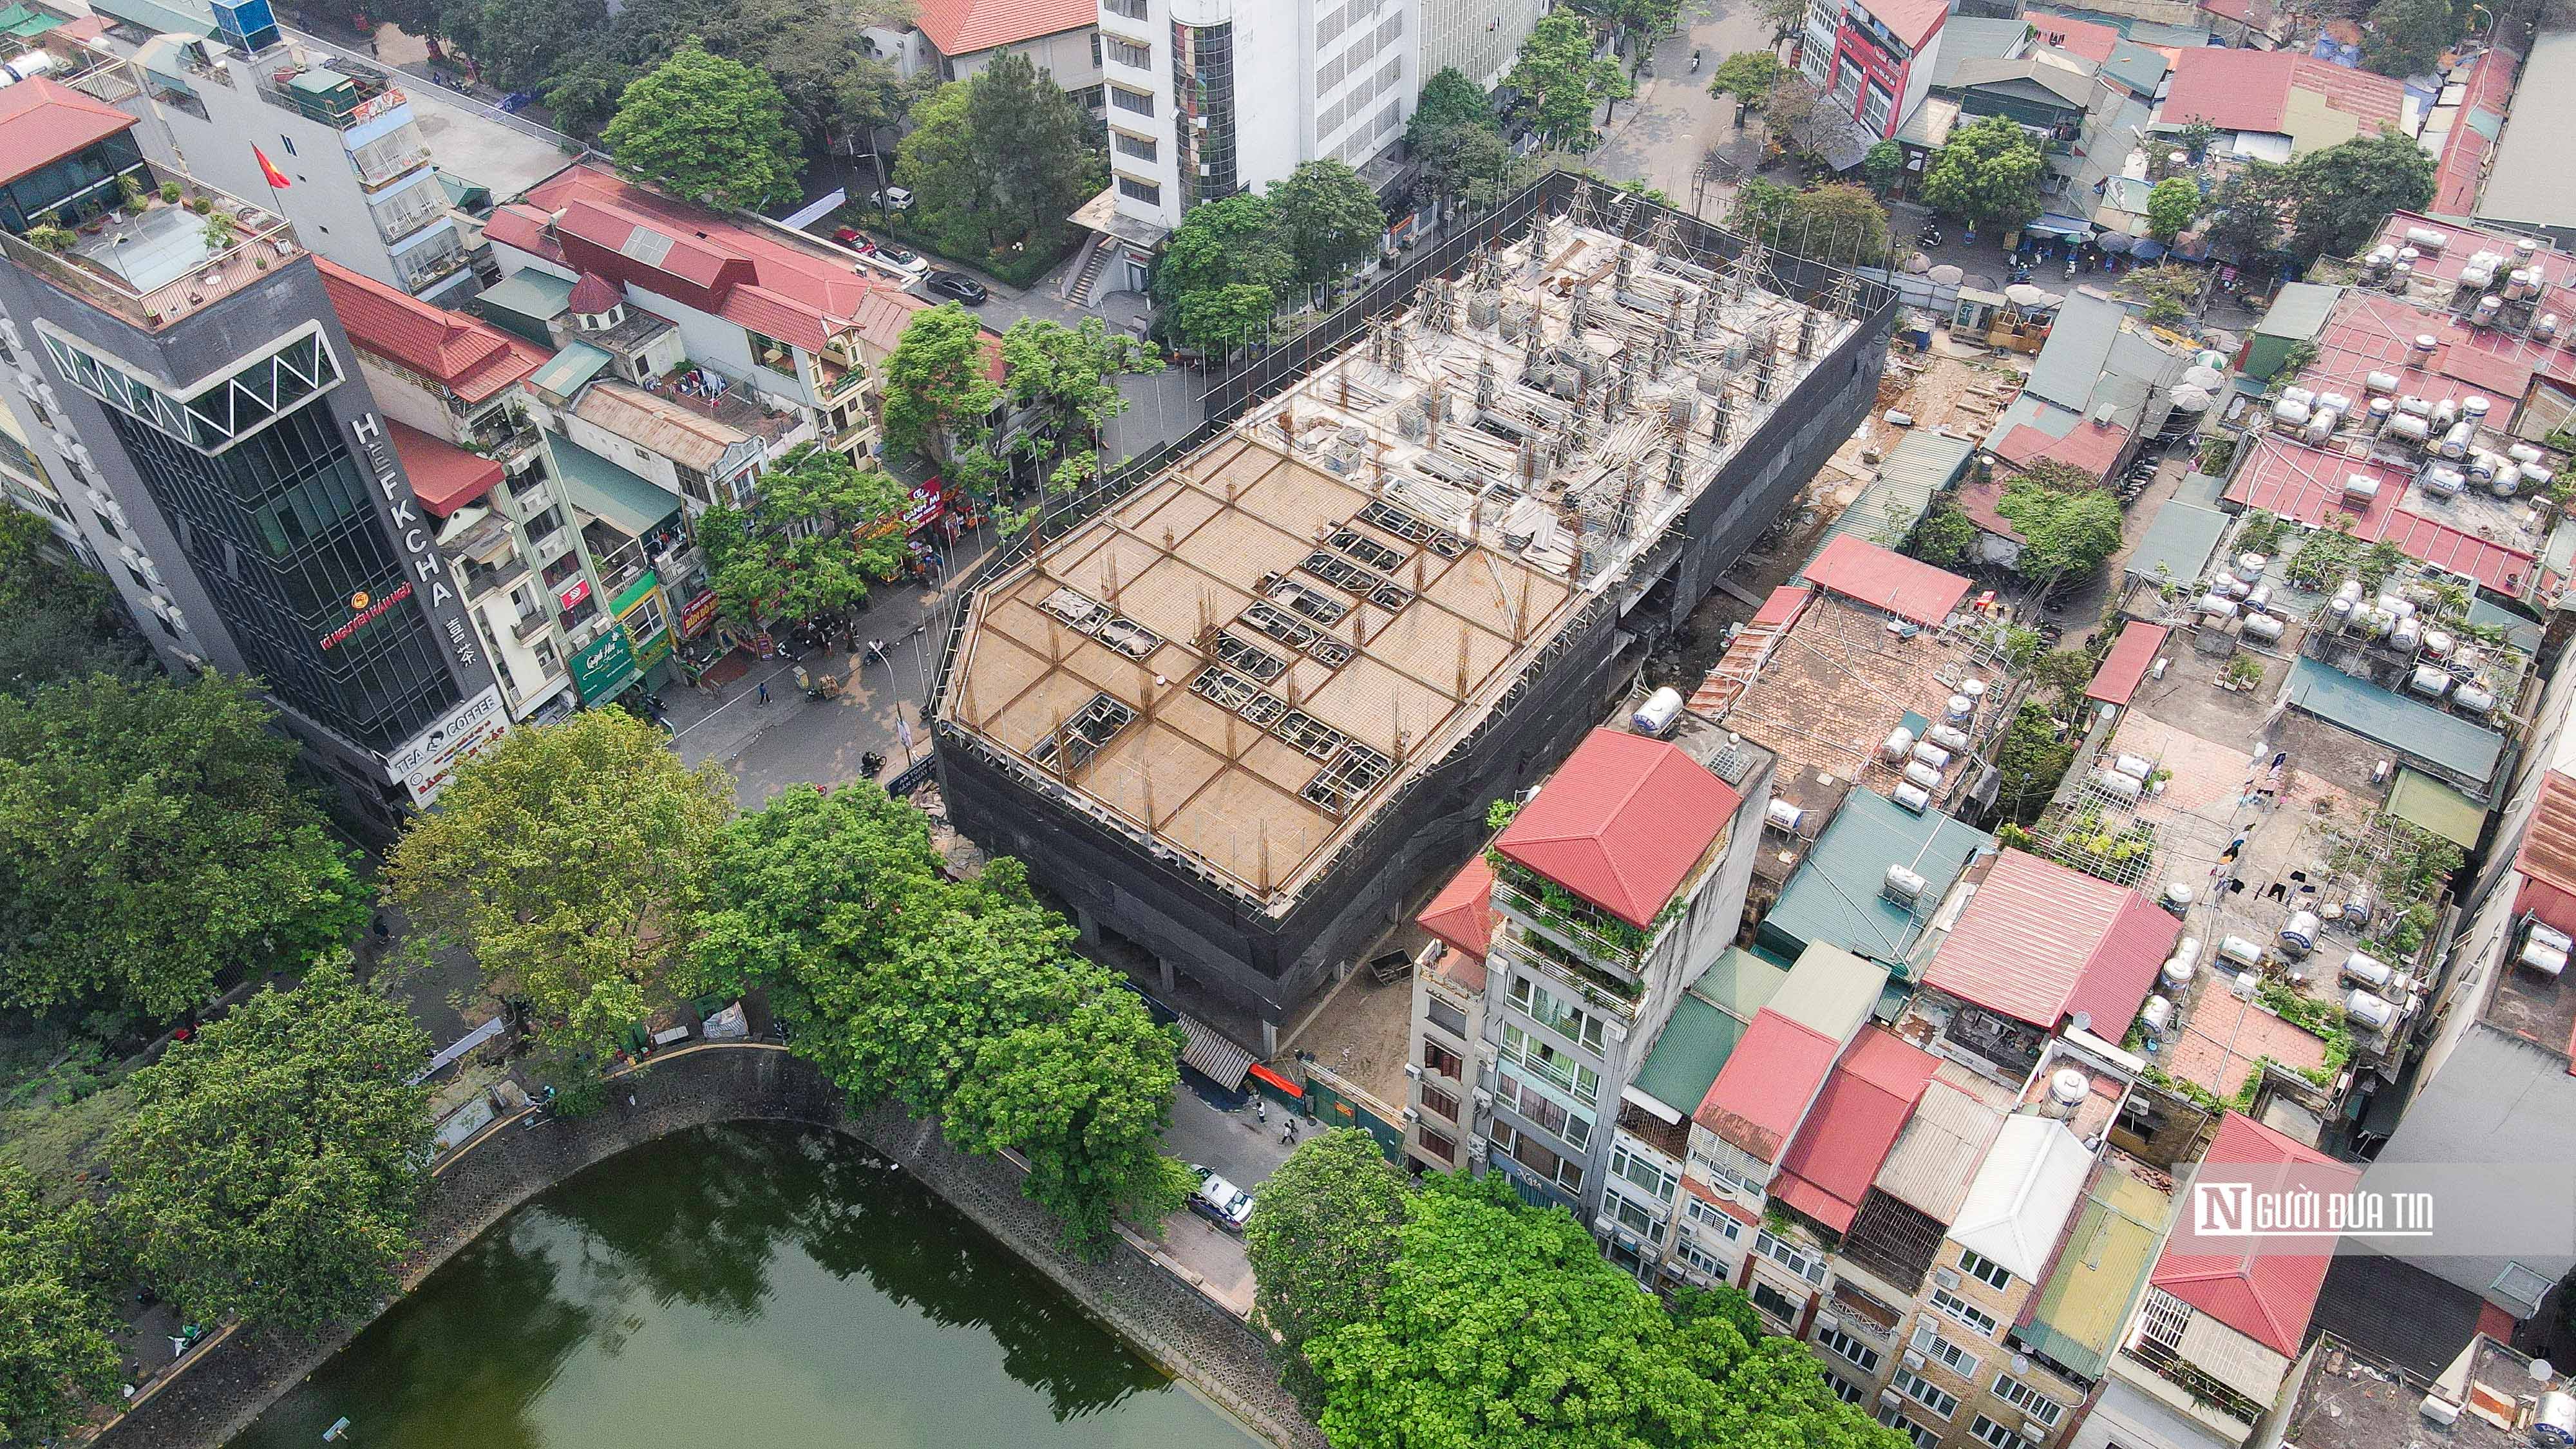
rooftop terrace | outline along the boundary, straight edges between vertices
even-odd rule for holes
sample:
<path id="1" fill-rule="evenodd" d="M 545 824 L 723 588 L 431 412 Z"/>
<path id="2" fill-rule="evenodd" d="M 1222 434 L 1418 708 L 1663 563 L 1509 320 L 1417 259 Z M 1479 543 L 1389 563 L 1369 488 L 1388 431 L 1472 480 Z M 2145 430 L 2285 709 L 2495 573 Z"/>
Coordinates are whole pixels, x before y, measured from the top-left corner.
<path id="1" fill-rule="evenodd" d="M 2330 1335 L 2321 1343 L 2303 1381 L 2287 1432 L 2302 1449 L 2519 1449 L 2540 1441 L 2530 1428 L 2538 1395 L 2547 1390 L 2568 1388 L 2568 1381 L 2540 1363 L 2541 1376 L 2533 1375 L 2534 1360 L 2481 1334 L 2430 1384 L 2410 1376 L 2401 1377 Z M 2424 1411 L 2429 1398 L 2456 1412 L 2456 1420 L 2445 1425 Z"/>
<path id="2" fill-rule="evenodd" d="M 71 227 L 0 235 L 0 248 L 15 262 L 106 312 L 149 331 L 166 327 L 262 280 L 274 268 L 302 252 L 284 219 L 205 186 L 179 172 L 147 163 L 137 176 L 146 189 L 129 210 L 114 210 Z M 183 193 L 180 202 L 163 202 L 158 191 L 163 184 L 177 184 Z"/>

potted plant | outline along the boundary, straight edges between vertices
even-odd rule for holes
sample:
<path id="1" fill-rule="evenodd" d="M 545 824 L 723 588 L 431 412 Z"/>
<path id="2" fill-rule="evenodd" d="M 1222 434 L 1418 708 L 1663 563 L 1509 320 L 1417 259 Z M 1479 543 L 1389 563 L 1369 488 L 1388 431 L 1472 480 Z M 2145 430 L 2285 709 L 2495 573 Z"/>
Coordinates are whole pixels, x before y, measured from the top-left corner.
<path id="1" fill-rule="evenodd" d="M 173 181 L 163 181 L 157 190 L 161 200 L 167 204 L 175 204 L 180 201 L 182 193 L 178 183 Z"/>
<path id="2" fill-rule="evenodd" d="M 72 232 L 56 223 L 47 222 L 31 227 L 26 234 L 27 239 L 42 250 L 58 253 L 69 251 L 77 239 Z"/>

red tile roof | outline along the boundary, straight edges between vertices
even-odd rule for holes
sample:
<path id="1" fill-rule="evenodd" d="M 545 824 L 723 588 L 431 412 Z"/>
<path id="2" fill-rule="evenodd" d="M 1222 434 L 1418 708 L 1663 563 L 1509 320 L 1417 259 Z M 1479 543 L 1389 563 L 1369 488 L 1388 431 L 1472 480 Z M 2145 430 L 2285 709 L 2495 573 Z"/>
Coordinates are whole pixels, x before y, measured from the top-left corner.
<path id="1" fill-rule="evenodd" d="M 2536 566 L 2534 556 L 2399 506 L 2413 475 L 2409 470 L 2289 443 L 2276 435 L 2263 435 L 2235 475 L 2226 496 L 2229 501 L 2278 513 L 2315 526 L 2338 518 L 2350 521 L 2354 535 L 2365 542 L 2390 541 L 2412 558 L 2472 577 L 2501 592 L 2518 596 L 2531 586 Z M 2343 503 L 2343 479 L 2353 473 L 2367 474 L 2380 480 L 2380 492 L 2366 507 L 2352 508 Z"/>
<path id="2" fill-rule="evenodd" d="M 1492 935 L 1493 914 L 1489 900 L 1495 877 L 1492 866 L 1480 853 L 1461 868 L 1416 917 L 1416 924 L 1457 951 L 1481 960 L 1488 952 Z"/>
<path id="3" fill-rule="evenodd" d="M 1502 854 L 1638 928 L 1648 927 L 1728 825 L 1742 796 L 1675 745 L 1633 734 L 1593 729 L 1494 842 Z"/>
<path id="4" fill-rule="evenodd" d="M 2405 108 L 2402 82 L 2335 65 L 2298 52 L 2200 47 L 2185 49 L 2177 56 L 2159 120 L 2178 125 L 2201 119 L 2222 130 L 2281 134 L 2287 125 L 2290 92 L 2295 88 L 2323 96 L 2329 108 L 2356 119 L 2364 133 L 2400 124 Z"/>
<path id="5" fill-rule="evenodd" d="M 1846 533 L 1835 536 L 1802 571 L 1806 582 L 1920 624 L 1935 626 L 1944 621 L 1971 587 L 1969 580 Z"/>
<path id="6" fill-rule="evenodd" d="M 1993 862 L 1930 963 L 1924 985 L 2049 1031 L 2074 1012 L 2088 1013 L 2093 1033 L 2118 1041 L 2134 1019 L 2160 966 L 2181 933 L 2181 923 L 2136 892 L 2016 849 L 2005 849 Z"/>
<path id="7" fill-rule="evenodd" d="M 1999 507 L 2006 481 L 2002 476 L 1982 482 L 1968 484 L 1959 489 L 1954 499 L 1961 512 L 1980 529 L 2016 543 L 2026 542 L 2013 524 L 2001 514 Z"/>
<path id="8" fill-rule="evenodd" d="M 2035 29 L 2038 41 L 2101 64 L 2110 59 L 2123 38 L 2116 28 L 2090 21 L 2044 12 L 2028 12 L 2022 18 Z"/>
<path id="9" fill-rule="evenodd" d="M 1994 452 L 2007 461 L 2024 468 L 2044 459 L 2067 464 L 2099 477 L 2107 475 L 2131 435 L 2131 429 L 2084 420 L 2076 422 L 2063 438 L 2053 437 L 2042 429 L 2025 423 L 2014 427 L 1997 445 Z"/>
<path id="10" fill-rule="evenodd" d="M 2524 878 L 2514 909 L 2536 913 L 2554 928 L 2576 934 L 2576 780 L 2553 768 L 2543 772 L 2530 819 L 2513 861 L 2513 869 Z"/>
<path id="11" fill-rule="evenodd" d="M 14 180 L 135 126 L 136 117 L 74 89 L 38 76 L 0 90 L 0 181 Z"/>
<path id="12" fill-rule="evenodd" d="M 599 314 L 611 311 L 622 302 L 622 294 L 617 285 L 595 272 L 584 271 L 567 297 L 568 310 L 578 314 Z"/>
<path id="13" fill-rule="evenodd" d="M 1898 39 L 1918 52 L 1945 21 L 1949 7 L 1945 0 L 1863 0 L 1863 7 L 1883 24 Z"/>
<path id="14" fill-rule="evenodd" d="M 2474 207 L 2486 164 L 2513 94 L 2519 62 L 2513 54 L 2501 49 L 2489 49 L 2473 63 L 2462 100 L 2444 140 L 2436 172 L 2436 195 L 2427 209 L 2438 215 L 2466 217 Z M 2484 132 L 2472 119 L 2477 117 L 2486 128 Z"/>
<path id="15" fill-rule="evenodd" d="M 1766 1163 L 1778 1161 L 1782 1147 L 1796 1130 L 1832 1068 L 1841 1044 L 1813 1029 L 1765 1007 L 1757 1012 L 1694 1114 L 1696 1123 Z"/>
<path id="16" fill-rule="evenodd" d="M 1769 1190 L 1772 1196 L 1839 1233 L 1848 1230 L 1859 1206 L 1939 1064 L 1939 1060 L 1885 1031 L 1872 1029 L 1861 1033 L 1826 1081 L 1794 1139 Z"/>
<path id="17" fill-rule="evenodd" d="M 2132 620 L 2125 626 L 2087 688 L 2086 698 L 2121 706 L 2128 704 L 2169 634 L 2168 627 Z"/>
<path id="18" fill-rule="evenodd" d="M 2285 1357 L 2296 1358 L 2333 1254 L 2331 1242 L 2320 1247 L 2313 1239 L 2268 1239 L 2242 1238 L 2245 1246 L 2211 1250 L 2204 1240 L 2169 1243 L 2151 1272 L 2151 1284 Z M 2258 1190 L 2302 1185 L 2326 1193 L 2347 1191 L 2362 1178 L 2359 1168 L 2332 1159 L 2234 1111 L 2228 1112 L 2197 1170 L 2196 1181 L 2252 1182 Z"/>
<path id="19" fill-rule="evenodd" d="M 485 496 L 503 477 L 503 468 L 497 460 L 481 457 L 402 422 L 390 421 L 389 434 L 416 496 L 426 510 L 442 519 Z"/>
<path id="20" fill-rule="evenodd" d="M 483 402 L 534 373 L 547 359 L 544 352 L 480 320 L 436 306 L 317 256 L 314 260 L 333 309 L 354 346 L 436 380 L 469 404 Z"/>
<path id="21" fill-rule="evenodd" d="M 1099 13 L 1097 0 L 918 0 L 913 23 L 945 57 L 953 58 L 1097 24 Z"/>

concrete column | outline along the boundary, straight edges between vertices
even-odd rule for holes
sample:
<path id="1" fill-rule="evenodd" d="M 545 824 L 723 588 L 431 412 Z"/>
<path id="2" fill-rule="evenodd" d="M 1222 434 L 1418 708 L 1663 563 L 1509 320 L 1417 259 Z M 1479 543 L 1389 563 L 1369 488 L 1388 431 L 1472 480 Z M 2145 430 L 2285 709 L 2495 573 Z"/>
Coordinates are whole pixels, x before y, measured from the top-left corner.
<path id="1" fill-rule="evenodd" d="M 1263 1055 L 1265 1059 L 1275 1057 L 1278 1052 L 1278 1024 L 1265 1018 L 1261 1023 L 1262 1033 Z"/>
<path id="2" fill-rule="evenodd" d="M 1084 944 L 1095 947 L 1100 945 L 1099 925 L 1097 919 L 1088 911 L 1077 907 L 1074 913 L 1080 941 Z"/>
<path id="3" fill-rule="evenodd" d="M 1176 993 L 1176 971 L 1171 961 L 1167 958 L 1157 957 L 1160 976 L 1160 988 L 1167 997 Z"/>

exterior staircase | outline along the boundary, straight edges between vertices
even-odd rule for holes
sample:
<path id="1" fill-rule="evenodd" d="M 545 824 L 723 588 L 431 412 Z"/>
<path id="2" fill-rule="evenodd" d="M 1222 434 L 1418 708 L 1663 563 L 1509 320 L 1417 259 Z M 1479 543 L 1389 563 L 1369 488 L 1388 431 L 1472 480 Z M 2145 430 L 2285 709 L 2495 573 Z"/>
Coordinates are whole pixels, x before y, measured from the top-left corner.
<path id="1" fill-rule="evenodd" d="M 1065 299 L 1079 306 L 1090 307 L 1092 291 L 1108 263 L 1113 246 L 1113 239 L 1105 235 L 1095 235 L 1088 247 L 1085 256 L 1065 294 Z"/>

